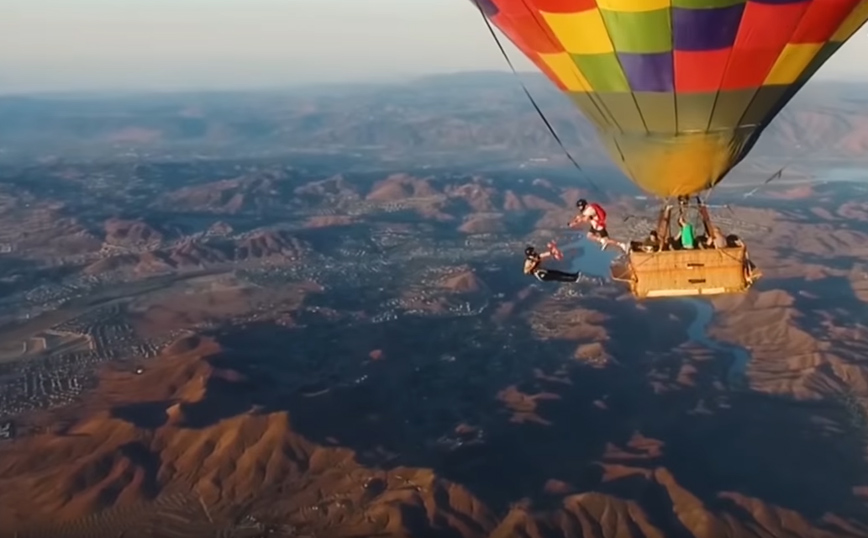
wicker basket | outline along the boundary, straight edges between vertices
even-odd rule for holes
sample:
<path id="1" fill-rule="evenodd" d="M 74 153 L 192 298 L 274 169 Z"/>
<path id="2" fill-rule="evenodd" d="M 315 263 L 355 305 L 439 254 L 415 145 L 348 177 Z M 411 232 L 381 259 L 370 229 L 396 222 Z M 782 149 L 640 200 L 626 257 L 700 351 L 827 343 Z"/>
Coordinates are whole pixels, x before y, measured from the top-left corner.
<path id="1" fill-rule="evenodd" d="M 721 249 L 670 250 L 655 253 L 637 252 L 630 252 L 627 263 L 612 268 L 612 279 L 630 282 L 632 294 L 639 298 L 709 295 L 744 292 L 753 284 L 746 271 L 746 248 L 741 246 Z"/>

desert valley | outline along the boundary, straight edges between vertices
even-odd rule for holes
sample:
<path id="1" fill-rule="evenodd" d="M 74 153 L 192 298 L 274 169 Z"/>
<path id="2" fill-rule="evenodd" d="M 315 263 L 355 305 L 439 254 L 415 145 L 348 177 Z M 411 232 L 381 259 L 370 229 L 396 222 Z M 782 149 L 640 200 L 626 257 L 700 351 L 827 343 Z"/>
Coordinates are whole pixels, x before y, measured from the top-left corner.
<path id="1" fill-rule="evenodd" d="M 773 124 L 752 155 L 710 200 L 717 224 L 743 237 L 765 277 L 745 295 L 636 301 L 622 285 L 588 269 L 585 260 L 608 263 L 617 254 L 581 240 L 560 265 L 587 272 L 576 284 L 544 284 L 519 271 L 525 245 L 573 244 L 583 235 L 565 228 L 578 197 L 598 199 L 607 206 L 612 236 L 633 239 L 648 233 L 658 208 L 605 163 L 588 127 L 554 95 L 537 92 L 558 123 L 588 177 L 571 170 L 518 91 L 493 74 L 438 77 L 413 85 L 273 94 L 192 94 L 122 97 L 0 97 L 0 509 L 0 536 L 236 536 L 536 538 L 559 537 L 831 538 L 868 536 L 868 245 L 868 184 L 865 180 L 868 128 L 864 97 L 845 85 L 810 88 Z M 762 180 L 783 166 L 782 177 L 764 186 Z"/>

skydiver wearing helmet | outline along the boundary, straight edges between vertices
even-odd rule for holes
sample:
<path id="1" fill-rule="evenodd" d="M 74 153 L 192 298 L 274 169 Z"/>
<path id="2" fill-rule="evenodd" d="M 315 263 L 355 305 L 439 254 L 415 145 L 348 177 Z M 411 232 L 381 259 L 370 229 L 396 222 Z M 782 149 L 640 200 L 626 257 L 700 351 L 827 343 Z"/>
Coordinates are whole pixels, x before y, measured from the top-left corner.
<path id="1" fill-rule="evenodd" d="M 587 237 L 601 244 L 602 250 L 606 249 L 610 242 L 613 242 L 626 252 L 628 247 L 624 244 L 611 240 L 606 227 L 606 212 L 599 203 L 589 203 L 584 199 L 580 199 L 575 203 L 579 213 L 568 223 L 568 227 L 575 227 L 583 222 L 588 222 L 590 226 Z"/>
<path id="2" fill-rule="evenodd" d="M 542 267 L 542 258 L 551 257 L 558 258 L 559 251 L 555 247 L 550 245 L 550 249 L 548 252 L 538 253 L 533 246 L 527 246 L 525 251 L 524 274 L 531 274 L 541 281 L 574 282 L 578 282 L 580 274 L 578 272 L 570 273 Z"/>

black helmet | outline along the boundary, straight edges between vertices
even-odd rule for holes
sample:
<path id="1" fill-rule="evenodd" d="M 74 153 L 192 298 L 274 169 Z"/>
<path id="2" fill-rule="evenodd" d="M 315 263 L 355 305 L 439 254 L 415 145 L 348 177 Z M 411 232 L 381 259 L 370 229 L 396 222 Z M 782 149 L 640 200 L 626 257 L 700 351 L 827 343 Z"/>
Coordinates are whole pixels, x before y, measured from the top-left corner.
<path id="1" fill-rule="evenodd" d="M 579 199 L 576 203 L 576 207 L 581 209 L 582 208 L 586 207 L 588 204 L 587 200 L 583 199 Z"/>
<path id="2" fill-rule="evenodd" d="M 531 256 L 535 254 L 535 250 L 533 246 L 527 246 L 525 249 L 525 256 Z"/>

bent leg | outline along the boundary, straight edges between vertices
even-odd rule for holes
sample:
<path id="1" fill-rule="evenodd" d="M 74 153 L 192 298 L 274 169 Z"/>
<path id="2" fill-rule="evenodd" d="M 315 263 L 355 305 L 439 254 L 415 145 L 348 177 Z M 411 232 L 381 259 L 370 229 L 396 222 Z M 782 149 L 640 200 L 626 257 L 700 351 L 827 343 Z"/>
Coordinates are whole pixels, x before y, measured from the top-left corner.
<path id="1" fill-rule="evenodd" d="M 587 233 L 587 238 L 592 241 L 594 241 L 605 245 L 605 238 L 599 229 L 591 228 Z"/>
<path id="2" fill-rule="evenodd" d="M 593 239 L 601 244 L 601 249 L 606 250 L 610 244 L 614 244 L 620 248 L 623 252 L 628 253 L 630 249 L 630 243 L 616 241 L 609 236 L 607 229 L 604 227 L 592 230 L 594 237 Z"/>

